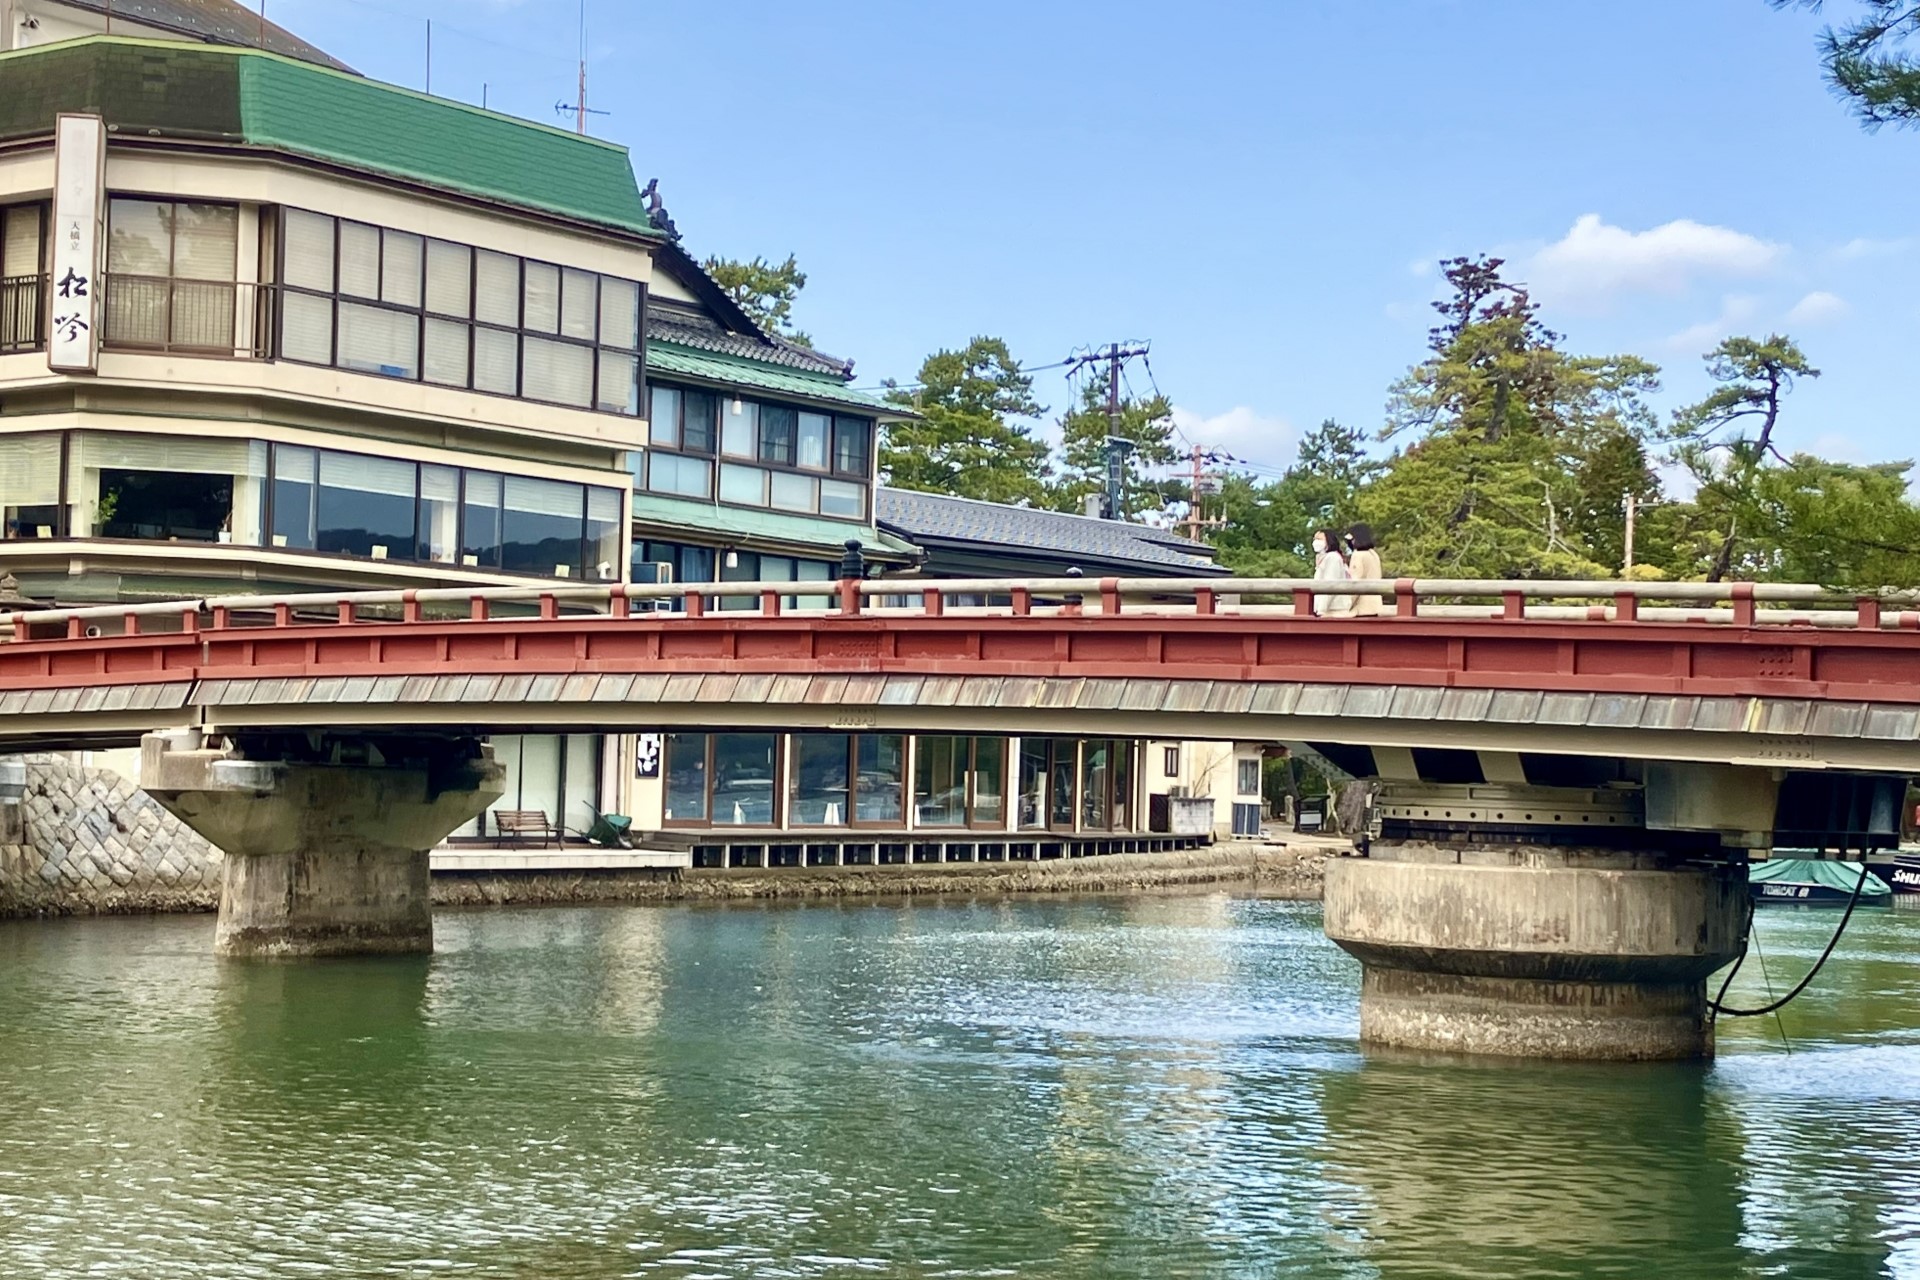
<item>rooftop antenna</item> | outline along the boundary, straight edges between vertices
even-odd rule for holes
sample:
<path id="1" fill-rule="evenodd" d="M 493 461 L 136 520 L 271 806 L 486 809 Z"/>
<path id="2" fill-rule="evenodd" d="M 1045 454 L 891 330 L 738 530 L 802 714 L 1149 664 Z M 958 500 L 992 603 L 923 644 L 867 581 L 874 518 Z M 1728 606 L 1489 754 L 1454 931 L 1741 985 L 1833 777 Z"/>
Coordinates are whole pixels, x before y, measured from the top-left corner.
<path id="1" fill-rule="evenodd" d="M 265 50 L 267 36 L 266 0 L 260 0 L 259 21 L 257 43 L 260 49 Z"/>
<path id="2" fill-rule="evenodd" d="M 557 115 L 574 114 L 577 133 L 586 135 L 586 124 L 588 115 L 609 115 L 608 111 L 591 109 L 587 105 L 586 0 L 580 0 L 579 13 L 579 54 L 577 99 L 575 104 L 557 103 L 554 108 Z"/>

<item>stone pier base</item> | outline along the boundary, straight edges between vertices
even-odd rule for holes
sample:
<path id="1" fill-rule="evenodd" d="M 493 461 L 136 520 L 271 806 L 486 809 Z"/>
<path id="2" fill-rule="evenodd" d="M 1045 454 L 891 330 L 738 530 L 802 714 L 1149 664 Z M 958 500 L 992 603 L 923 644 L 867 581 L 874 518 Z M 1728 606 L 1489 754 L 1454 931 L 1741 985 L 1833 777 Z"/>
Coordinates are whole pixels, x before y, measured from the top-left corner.
<path id="1" fill-rule="evenodd" d="M 1738 955 L 1746 892 L 1744 867 L 1682 864 L 1660 854 L 1531 846 L 1376 845 L 1370 858 L 1336 860 L 1327 868 L 1324 918 L 1327 935 L 1362 962 L 1362 1042 L 1383 1047 L 1507 1056 L 1609 1060 L 1689 1059 L 1712 1055 L 1704 979 Z"/>
<path id="2" fill-rule="evenodd" d="M 447 834 L 482 811 L 501 793 L 501 769 L 487 753 L 436 768 L 238 760 L 214 751 L 174 749 L 165 738 L 149 738 L 141 766 L 153 798 L 225 852 L 215 953 L 231 956 L 297 957 L 431 952 L 430 850 Z"/>

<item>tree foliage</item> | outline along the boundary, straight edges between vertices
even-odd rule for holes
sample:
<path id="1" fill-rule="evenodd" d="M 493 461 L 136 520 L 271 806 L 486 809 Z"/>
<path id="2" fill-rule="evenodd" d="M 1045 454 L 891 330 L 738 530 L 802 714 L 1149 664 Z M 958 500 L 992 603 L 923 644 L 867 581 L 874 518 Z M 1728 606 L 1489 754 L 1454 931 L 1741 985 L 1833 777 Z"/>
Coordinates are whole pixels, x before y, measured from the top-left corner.
<path id="1" fill-rule="evenodd" d="M 889 424 L 881 445 L 879 463 L 886 482 L 894 487 L 1023 505 L 1043 505 L 1052 473 L 1048 446 L 1017 419 L 1033 419 L 1047 412 L 1033 395 L 1033 383 L 1001 338 L 975 337 L 961 351 L 941 350 L 927 357 L 919 372 L 917 390 L 894 388 L 886 394 L 892 402 L 915 409 L 921 420 Z"/>
<path id="2" fill-rule="evenodd" d="M 1920 123 L 1920 60 L 1905 49 L 1906 41 L 1920 33 L 1920 5 L 1907 0 L 1855 0 L 1862 12 L 1838 26 L 1825 26 L 1819 38 L 1820 57 L 1829 87 L 1849 106 L 1865 128 L 1876 129 L 1885 124 L 1908 126 Z M 1769 0 L 1776 9 L 1799 9 L 1820 12 L 1826 8 L 1823 0 Z"/>
<path id="3" fill-rule="evenodd" d="M 1575 357 L 1560 348 L 1561 337 L 1544 326 L 1525 287 L 1505 280 L 1496 258 L 1456 258 L 1441 264 L 1452 295 L 1434 304 L 1443 321 L 1429 332 L 1429 353 L 1391 388 L 1385 439 L 1405 442 L 1354 504 L 1396 555 L 1395 571 L 1433 577 L 1592 577 L 1619 563 L 1623 497 L 1658 491 L 1645 448 L 1657 422 L 1643 397 L 1658 389 L 1658 367 L 1635 356 Z"/>
<path id="4" fill-rule="evenodd" d="M 1773 442 L 1785 398 L 1799 378 L 1814 378 L 1820 375 L 1790 338 L 1776 334 L 1763 340 L 1731 336 L 1704 357 L 1709 374 L 1718 385 L 1704 400 L 1676 412 L 1673 431 L 1677 440 L 1676 457 L 1694 473 L 1701 494 L 1697 503 L 1715 504 L 1723 513 L 1724 534 L 1706 580 L 1723 581 L 1732 570 L 1743 525 L 1741 510 L 1756 499 L 1756 486 L 1770 458 L 1782 464 L 1789 462 Z"/>
<path id="5" fill-rule="evenodd" d="M 801 346 L 811 346 L 811 339 L 792 325 L 792 307 L 808 280 L 806 274 L 798 268 L 795 256 L 790 253 L 785 262 L 775 264 L 758 255 L 750 261 L 708 258 L 703 267 L 740 307 L 765 331 Z"/>
<path id="6" fill-rule="evenodd" d="M 1163 395 L 1121 398 L 1117 427 L 1109 416 L 1106 387 L 1089 380 L 1082 386 L 1077 405 L 1060 419 L 1060 477 L 1048 494 L 1049 505 L 1063 511 L 1083 511 L 1088 497 L 1106 491 L 1108 435 L 1123 438 L 1133 444 L 1125 468 L 1119 517 L 1136 519 L 1158 512 L 1188 496 L 1188 484 L 1175 478 L 1154 479 L 1149 472 L 1170 467 L 1181 455 L 1173 444 L 1172 403 Z"/>

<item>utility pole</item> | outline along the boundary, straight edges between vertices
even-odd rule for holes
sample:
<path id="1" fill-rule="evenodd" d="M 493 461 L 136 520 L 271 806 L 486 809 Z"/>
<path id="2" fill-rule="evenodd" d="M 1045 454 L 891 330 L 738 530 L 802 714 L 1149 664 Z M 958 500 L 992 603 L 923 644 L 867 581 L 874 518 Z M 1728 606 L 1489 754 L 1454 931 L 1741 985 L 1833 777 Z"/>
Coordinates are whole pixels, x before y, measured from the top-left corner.
<path id="1" fill-rule="evenodd" d="M 1635 531 L 1638 500 L 1635 494 L 1628 492 L 1624 499 L 1624 541 L 1623 578 L 1631 578 L 1634 562 L 1634 551 Z"/>
<path id="2" fill-rule="evenodd" d="M 1121 377 L 1126 360 L 1149 354 L 1150 344 L 1145 342 L 1122 344 L 1117 342 L 1071 358 L 1066 362 L 1069 376 L 1079 369 L 1104 362 L 1107 366 L 1107 403 L 1108 431 L 1104 451 L 1106 466 L 1102 514 L 1105 519 L 1124 520 L 1126 458 L 1139 446 L 1122 434 Z"/>

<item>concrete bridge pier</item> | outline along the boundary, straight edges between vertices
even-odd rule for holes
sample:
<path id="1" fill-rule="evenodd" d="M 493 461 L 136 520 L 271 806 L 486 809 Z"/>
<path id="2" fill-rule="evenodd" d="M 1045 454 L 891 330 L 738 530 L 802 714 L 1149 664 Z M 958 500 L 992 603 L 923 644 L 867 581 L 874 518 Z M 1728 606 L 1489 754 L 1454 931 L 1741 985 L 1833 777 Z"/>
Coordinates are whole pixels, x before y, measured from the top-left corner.
<path id="1" fill-rule="evenodd" d="M 431 952 L 433 944 L 429 883 L 429 850 L 501 795 L 504 774 L 487 747 L 472 739 L 340 741 L 306 737 L 204 748 L 196 735 L 150 735 L 142 742 L 142 782 L 149 795 L 225 853 L 215 953 L 239 957 L 307 957 Z"/>
<path id="2" fill-rule="evenodd" d="M 1326 934 L 1362 964 L 1361 1037 L 1365 1044 L 1402 1049 L 1522 1057 L 1603 1060 L 1693 1059 L 1711 1056 L 1713 1046 L 1705 986 L 1708 975 L 1734 960 L 1742 950 L 1747 888 L 1744 850 L 1722 848 L 1714 833 L 1695 828 L 1666 835 L 1646 828 L 1644 793 L 1636 789 L 1584 792 L 1555 788 L 1392 788 L 1383 792 L 1381 831 L 1365 857 L 1338 860 L 1327 868 L 1324 910 Z M 1762 820 L 1771 826 L 1770 799 Z"/>

